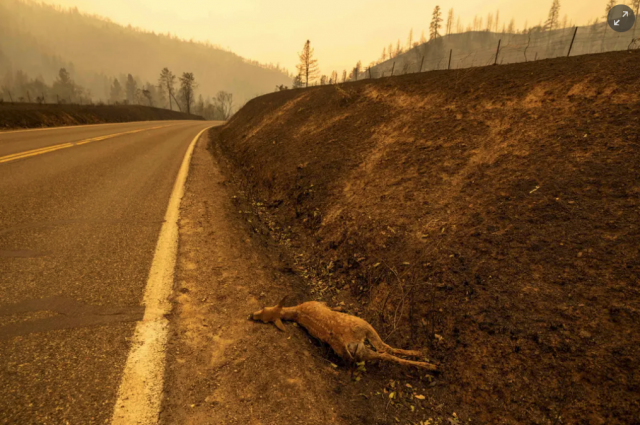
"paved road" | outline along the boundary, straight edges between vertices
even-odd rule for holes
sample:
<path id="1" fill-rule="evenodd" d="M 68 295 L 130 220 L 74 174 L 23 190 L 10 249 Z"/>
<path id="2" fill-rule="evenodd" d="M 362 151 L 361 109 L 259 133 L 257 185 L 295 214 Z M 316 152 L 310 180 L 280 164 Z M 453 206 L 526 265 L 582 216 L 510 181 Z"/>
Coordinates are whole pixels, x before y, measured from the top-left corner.
<path id="1" fill-rule="evenodd" d="M 110 420 L 135 324 L 143 315 L 141 303 L 155 247 L 173 185 L 188 145 L 200 131 L 213 123 L 190 121 L 169 122 L 165 121 L 91 126 L 7 133 L 0 133 L 0 423 L 77 424 L 104 423 Z"/>

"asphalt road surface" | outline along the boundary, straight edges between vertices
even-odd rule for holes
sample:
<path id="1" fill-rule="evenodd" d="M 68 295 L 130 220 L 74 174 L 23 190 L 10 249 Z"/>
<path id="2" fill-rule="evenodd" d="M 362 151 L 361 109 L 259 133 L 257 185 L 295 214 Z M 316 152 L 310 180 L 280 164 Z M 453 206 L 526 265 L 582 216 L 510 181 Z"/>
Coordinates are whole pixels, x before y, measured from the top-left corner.
<path id="1" fill-rule="evenodd" d="M 111 418 L 135 325 L 145 312 L 141 304 L 159 233 L 177 174 L 189 145 L 197 134 L 213 123 L 198 121 L 157 121 L 0 133 L 0 424 L 73 424 L 108 423 Z"/>

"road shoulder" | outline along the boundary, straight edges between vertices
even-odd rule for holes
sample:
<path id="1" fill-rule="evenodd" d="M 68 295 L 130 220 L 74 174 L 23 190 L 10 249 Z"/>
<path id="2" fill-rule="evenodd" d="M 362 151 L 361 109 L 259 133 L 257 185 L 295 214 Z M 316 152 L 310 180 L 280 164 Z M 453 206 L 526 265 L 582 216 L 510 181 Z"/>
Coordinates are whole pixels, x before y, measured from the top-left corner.
<path id="1" fill-rule="evenodd" d="M 160 423 L 207 424 L 239 423 L 246 424 L 269 424 L 273 423 L 306 424 L 350 423 L 348 413 L 341 413 L 339 392 L 349 383 L 348 374 L 336 369 L 304 331 L 291 325 L 284 334 L 272 326 L 247 321 L 248 315 L 265 304 L 275 303 L 282 295 L 293 295 L 293 301 L 301 295 L 294 281 L 277 269 L 284 269 L 275 250 L 271 249 L 239 219 L 219 168 L 206 148 L 207 136 L 203 136 L 194 151 L 179 220 L 179 244 L 167 358 L 164 400 Z"/>

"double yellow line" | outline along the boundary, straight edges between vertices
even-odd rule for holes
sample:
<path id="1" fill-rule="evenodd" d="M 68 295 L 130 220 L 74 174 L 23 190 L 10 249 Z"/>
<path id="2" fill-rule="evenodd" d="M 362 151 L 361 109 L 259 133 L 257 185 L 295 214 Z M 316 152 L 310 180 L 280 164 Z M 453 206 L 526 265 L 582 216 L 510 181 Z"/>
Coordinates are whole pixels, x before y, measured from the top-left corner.
<path id="1" fill-rule="evenodd" d="M 73 147 L 73 146 L 86 144 L 92 142 L 99 141 L 140 132 L 168 127 L 170 125 L 164 125 L 155 127 L 140 129 L 97 137 L 76 142 L 71 142 L 32 150 L 0 157 L 0 163 L 4 163 L 33 156 L 51 152 L 62 149 Z"/>

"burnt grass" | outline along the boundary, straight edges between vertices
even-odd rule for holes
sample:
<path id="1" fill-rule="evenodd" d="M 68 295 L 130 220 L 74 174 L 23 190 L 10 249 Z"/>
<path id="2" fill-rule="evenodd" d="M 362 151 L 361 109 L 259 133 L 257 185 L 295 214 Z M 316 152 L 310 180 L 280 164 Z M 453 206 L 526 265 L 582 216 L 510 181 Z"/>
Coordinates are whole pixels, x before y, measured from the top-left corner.
<path id="1" fill-rule="evenodd" d="M 640 415 L 640 95 L 640 50 L 462 70 L 441 71 L 280 92 L 256 98 L 239 111 L 226 126 L 211 130 L 212 142 L 236 170 L 227 172 L 252 210 L 239 212 L 261 232 L 276 240 L 289 252 L 290 272 L 302 275 L 315 298 L 335 303 L 341 301 L 376 327 L 383 338 L 395 346 L 428 348 L 428 357 L 442 369 L 434 385 L 425 385 L 427 399 L 458 418 L 481 423 L 636 423 Z M 363 379 L 394 379 L 398 369 L 370 369 Z M 398 412 L 403 421 L 418 423 L 421 418 Z"/>
<path id="2" fill-rule="evenodd" d="M 0 130 L 65 126 L 107 123 L 114 123 L 140 121 L 171 120 L 203 120 L 202 117 L 164 109 L 138 105 L 91 105 L 57 104 L 5 103 L 0 103 Z"/>

